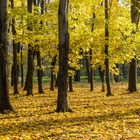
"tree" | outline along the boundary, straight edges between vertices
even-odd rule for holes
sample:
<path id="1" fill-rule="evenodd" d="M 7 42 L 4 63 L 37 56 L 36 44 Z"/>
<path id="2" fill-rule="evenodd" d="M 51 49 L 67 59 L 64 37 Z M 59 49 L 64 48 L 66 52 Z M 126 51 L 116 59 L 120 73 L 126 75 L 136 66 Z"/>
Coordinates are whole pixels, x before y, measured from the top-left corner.
<path id="1" fill-rule="evenodd" d="M 105 70 L 103 70 L 101 66 L 98 67 L 100 79 L 102 84 L 102 88 L 101 91 L 104 92 L 105 92 L 105 89 L 104 80 L 105 82 L 104 78 Z"/>
<path id="2" fill-rule="evenodd" d="M 72 76 L 69 76 L 69 92 L 73 92 L 73 87 L 72 80 Z"/>
<path id="3" fill-rule="evenodd" d="M 19 43 L 17 43 L 16 44 L 15 39 L 13 39 L 13 58 L 12 73 L 12 77 L 11 78 L 13 79 L 11 79 L 13 82 L 14 90 L 14 94 L 18 94 L 19 93 L 18 90 L 18 71 L 17 56 L 17 52 L 19 45 Z M 16 22 L 15 24 L 15 19 L 13 16 L 12 21 L 12 32 L 13 36 L 16 35 L 16 30 L 15 26 Z M 11 8 L 14 9 L 14 0 L 11 0 Z"/>
<path id="4" fill-rule="evenodd" d="M 21 71 L 21 87 L 23 87 L 24 83 L 24 75 L 23 62 L 23 46 L 21 46 L 20 61 L 20 65 Z"/>
<path id="5" fill-rule="evenodd" d="M 36 54 L 37 52 L 37 63 L 38 69 L 37 70 L 38 84 L 38 92 L 40 93 L 44 93 L 42 85 L 42 77 L 43 73 L 42 68 L 41 55 L 40 50 L 40 46 L 38 46 L 37 50 Z M 40 6 L 41 4 L 41 13 L 43 16 L 44 12 L 44 8 L 45 4 L 44 6 L 44 0 L 42 0 Z M 34 2 L 35 7 L 37 5 L 36 0 Z M 44 24 L 42 22 L 41 20 L 41 24 Z M 39 7 L 39 4 L 38 5 Z"/>
<path id="6" fill-rule="evenodd" d="M 93 91 L 94 90 L 93 81 L 93 74 L 92 61 L 92 57 L 93 53 L 91 48 L 89 52 L 90 54 L 90 91 Z M 93 12 L 93 21 L 91 29 L 91 32 L 93 32 L 95 24 L 94 21 L 95 23 L 95 19 L 96 17 L 95 12 Z M 93 10 L 95 10 L 94 7 L 93 5 Z"/>
<path id="7" fill-rule="evenodd" d="M 41 59 L 40 48 L 38 48 L 37 55 L 37 63 L 38 69 L 37 70 L 38 84 L 38 92 L 40 93 L 44 93 L 42 85 L 42 74 L 43 76 L 42 65 L 41 67 L 42 63 L 41 65 Z"/>
<path id="8" fill-rule="evenodd" d="M 34 66 L 34 62 L 35 52 L 32 45 L 30 44 L 28 44 L 28 69 L 26 78 L 26 82 L 25 86 L 27 86 L 27 96 L 32 95 L 33 95 L 33 90 L 32 92 L 33 86 L 33 80 Z M 33 1 L 31 0 L 27 0 L 28 4 L 28 12 L 31 13 L 32 13 L 32 5 Z M 32 31 L 32 23 L 28 23 L 28 30 L 31 31 Z"/>
<path id="9" fill-rule="evenodd" d="M 137 91 L 137 60 L 135 55 L 135 58 L 132 59 L 129 65 L 129 79 L 128 88 L 129 92 L 133 92 Z M 138 11 L 139 0 L 131 0 L 131 20 L 132 24 L 135 24 L 136 25 L 136 29 L 131 33 L 135 34 L 137 32 L 139 20 L 139 9 Z"/>
<path id="10" fill-rule="evenodd" d="M 0 112 L 3 113 L 6 111 L 4 110 L 9 110 L 13 111 L 13 108 L 10 102 L 9 97 L 8 83 L 7 74 L 7 0 L 0 0 Z"/>
<path id="11" fill-rule="evenodd" d="M 109 64 L 109 60 L 108 56 L 109 56 L 108 50 L 109 46 L 109 29 L 108 25 L 110 24 L 108 24 L 109 20 L 108 7 L 108 0 L 105 0 L 105 63 L 106 77 L 106 81 L 107 91 L 106 95 L 109 96 L 113 95 L 112 94 L 111 92 L 110 81 L 110 75 Z"/>
<path id="12" fill-rule="evenodd" d="M 56 112 L 70 112 L 71 110 L 68 105 L 67 95 L 68 85 L 68 60 L 69 44 L 69 40 L 68 23 L 68 12 L 69 0 L 60 0 L 59 2 L 58 17 L 58 21 L 59 39 L 59 73 L 58 88 L 58 92 L 57 107 Z"/>
<path id="13" fill-rule="evenodd" d="M 52 58 L 51 67 L 51 75 L 50 88 L 51 91 L 54 91 L 54 77 L 55 79 L 54 69 L 56 64 L 57 58 L 57 56 L 54 56 L 54 58 Z"/>

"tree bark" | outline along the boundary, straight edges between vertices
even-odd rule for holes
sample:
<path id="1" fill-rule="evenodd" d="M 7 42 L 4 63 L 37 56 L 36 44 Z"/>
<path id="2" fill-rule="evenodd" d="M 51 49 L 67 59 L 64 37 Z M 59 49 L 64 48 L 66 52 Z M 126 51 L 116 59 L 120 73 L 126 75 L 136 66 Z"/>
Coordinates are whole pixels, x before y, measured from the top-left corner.
<path id="1" fill-rule="evenodd" d="M 114 79 L 115 83 L 118 83 L 120 81 L 119 76 L 119 75 L 114 74 Z M 119 69 L 119 64 L 116 64 L 116 68 Z"/>
<path id="2" fill-rule="evenodd" d="M 109 46 L 109 33 L 108 24 L 109 20 L 108 9 L 108 0 L 105 0 L 105 66 L 106 74 L 105 72 L 106 76 L 106 83 L 107 91 L 106 96 L 111 96 L 112 95 L 110 83 L 110 76 L 109 61 L 109 54 L 108 50 Z"/>
<path id="3" fill-rule="evenodd" d="M 105 80 L 104 76 L 105 72 L 104 69 L 103 71 L 100 65 L 98 68 L 101 81 L 102 85 L 102 87 L 101 91 L 104 92 L 105 92 L 105 83 L 104 85 L 105 81 Z"/>
<path id="4" fill-rule="evenodd" d="M 128 89 L 130 93 L 133 92 L 137 91 L 137 83 L 136 85 L 137 81 L 137 63 L 136 59 L 132 59 L 131 63 L 130 61 L 129 72 L 129 78 Z"/>
<path id="5" fill-rule="evenodd" d="M 122 66 L 122 72 L 123 78 L 126 78 L 126 74 L 125 65 L 124 63 Z"/>
<path id="6" fill-rule="evenodd" d="M 52 61 L 51 64 L 51 76 L 50 87 L 50 91 L 54 91 L 54 76 L 55 78 L 54 72 L 53 72 L 55 67 L 56 61 L 56 56 L 55 56 Z"/>
<path id="7" fill-rule="evenodd" d="M 90 75 L 89 70 L 90 72 L 89 67 L 89 62 L 88 57 L 87 55 L 85 59 L 86 61 L 86 68 L 88 79 L 88 83 L 90 83 Z"/>
<path id="8" fill-rule="evenodd" d="M 135 58 L 133 58 L 129 65 L 129 78 L 128 89 L 130 93 L 133 92 L 137 91 L 137 64 L 136 55 Z M 139 0 L 131 0 L 131 22 L 136 25 L 136 30 L 131 32 L 134 34 L 137 32 L 139 20 L 139 8 L 140 10 L 139 6 L 140 8 L 139 4 Z"/>
<path id="9" fill-rule="evenodd" d="M 58 86 L 59 75 L 59 71 L 58 71 L 55 83 L 55 87 L 59 87 Z"/>
<path id="10" fill-rule="evenodd" d="M 38 84 L 38 92 L 40 93 L 44 93 L 42 85 L 42 74 L 43 76 L 42 72 L 42 68 L 41 64 L 42 66 L 41 61 L 40 50 L 38 50 L 37 53 L 37 63 L 38 69 L 37 70 Z M 39 47 L 39 49 L 40 49 L 40 48 Z"/>
<path id="11" fill-rule="evenodd" d="M 14 42 L 16 41 L 13 40 L 13 66 L 14 74 L 12 75 L 14 75 L 13 79 L 14 83 L 13 87 L 14 85 L 14 94 L 19 94 L 18 89 L 18 70 L 17 57 L 17 50 L 18 44 Z"/>
<path id="12" fill-rule="evenodd" d="M 80 74 L 81 76 L 80 72 L 81 74 L 80 70 L 76 70 L 75 72 L 74 79 L 75 82 L 80 82 Z"/>
<path id="13" fill-rule="evenodd" d="M 27 79 L 25 86 L 28 86 L 26 87 L 27 89 L 27 95 L 26 93 L 27 96 L 32 95 L 33 97 L 33 90 L 32 92 L 33 88 L 33 80 L 34 66 L 34 62 L 35 52 L 31 44 L 29 44 L 28 47 L 28 66 L 27 77 L 26 81 Z M 31 13 L 32 13 L 32 6 L 33 0 L 27 0 L 28 4 L 27 2 L 28 8 L 28 12 Z M 32 31 L 32 24 L 28 22 L 28 30 L 31 31 Z"/>
<path id="14" fill-rule="evenodd" d="M 14 67 L 12 63 L 11 72 L 11 86 L 15 85 L 14 84 Z"/>
<path id="15" fill-rule="evenodd" d="M 20 56 L 21 60 L 20 58 L 21 64 L 20 62 L 21 72 L 21 87 L 25 86 L 24 85 L 24 75 L 23 62 L 23 52 L 22 54 L 23 50 L 23 46 L 21 46 L 21 52 Z"/>
<path id="16" fill-rule="evenodd" d="M 32 95 L 33 97 L 33 90 L 32 92 L 33 88 L 33 80 L 34 66 L 34 56 L 32 47 L 29 45 L 28 46 L 28 64 L 27 79 L 27 95 L 26 93 L 27 96 Z"/>
<path id="17" fill-rule="evenodd" d="M 69 92 L 73 92 L 73 85 L 72 80 L 72 76 L 69 76 Z"/>
<path id="18" fill-rule="evenodd" d="M 58 20 L 59 38 L 59 75 L 58 86 L 58 90 L 57 107 L 56 112 L 64 112 L 71 111 L 71 110 L 68 105 L 67 95 L 68 85 L 68 60 L 69 44 L 69 40 L 68 23 L 68 10 L 69 0 L 60 0 L 59 3 L 58 16 Z"/>
<path id="19" fill-rule="evenodd" d="M 92 62 L 92 49 L 90 49 L 90 91 L 93 91 L 94 90 L 93 81 L 93 70 L 91 60 Z"/>
<path id="20" fill-rule="evenodd" d="M 17 55 L 18 43 L 15 43 L 15 41 L 13 38 L 13 58 L 12 73 L 12 80 L 14 88 L 14 94 L 18 94 L 19 93 L 18 90 L 18 68 L 17 59 Z M 12 21 L 12 32 L 13 36 L 16 35 L 15 22 L 15 18 L 13 18 Z M 14 9 L 14 0 L 11 0 L 11 9 Z"/>
<path id="21" fill-rule="evenodd" d="M 27 72 L 25 82 L 24 89 L 22 90 L 27 90 L 28 80 L 28 69 Z"/>
<path id="22" fill-rule="evenodd" d="M 93 53 L 92 55 L 92 50 L 91 47 L 89 52 L 90 56 L 90 91 L 93 91 L 94 90 L 93 81 L 93 74 L 92 61 L 92 57 Z M 96 16 L 94 11 L 93 13 L 93 21 L 91 29 L 91 32 L 93 32 L 95 24 L 94 19 L 95 21 Z M 94 6 L 93 5 L 93 10 L 95 10 Z"/>
<path id="23" fill-rule="evenodd" d="M 9 91 L 7 75 L 7 11 L 8 13 L 7 8 L 7 0 L 0 0 L 0 112 L 3 113 L 7 110 L 9 110 L 13 111 L 13 108 L 10 102 L 9 95 Z"/>

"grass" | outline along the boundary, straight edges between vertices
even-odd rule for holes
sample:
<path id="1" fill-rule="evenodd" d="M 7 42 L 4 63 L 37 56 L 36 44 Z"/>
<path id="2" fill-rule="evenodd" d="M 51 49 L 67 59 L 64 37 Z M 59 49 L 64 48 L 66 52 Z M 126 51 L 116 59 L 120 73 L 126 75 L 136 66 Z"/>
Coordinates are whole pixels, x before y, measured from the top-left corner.
<path id="1" fill-rule="evenodd" d="M 42 83 L 43 81 L 43 84 L 51 82 L 50 81 L 50 77 L 48 76 L 43 76 Z M 81 76 L 80 78 L 82 83 L 87 83 L 88 80 L 86 79 L 89 77 L 85 76 Z M 93 76 L 95 82 L 100 83 L 100 78 L 97 74 L 96 76 Z M 120 81 L 126 83 L 128 82 L 128 77 L 124 78 L 121 76 L 120 77 Z M 34 76 L 33 81 L 35 83 L 37 83 L 37 78 L 38 77 Z M 137 76 L 137 82 L 140 83 L 140 76 Z M 111 81 L 113 81 L 114 80 L 112 75 L 111 77 Z M 73 77 L 73 79 L 74 79 L 74 78 Z"/>
<path id="2" fill-rule="evenodd" d="M 48 86 L 45 87 L 45 94 L 38 94 L 37 92 L 36 85 L 34 88 L 34 97 L 26 97 L 24 91 L 20 91 L 21 94 L 17 96 L 10 95 L 11 97 L 11 101 L 15 109 L 16 113 L 4 114 L 5 115 L 0 114 L 0 140 L 140 140 L 140 94 L 136 93 L 128 94 L 126 91 L 126 86 L 125 82 L 120 84 L 113 84 L 112 89 L 115 96 L 107 97 L 106 98 L 105 93 L 100 93 L 100 85 L 95 85 L 95 92 L 89 92 L 89 86 L 86 84 L 75 84 L 73 93 L 68 93 L 69 103 L 71 109 L 75 112 L 71 113 L 61 113 L 59 114 L 54 112 L 56 108 L 56 104 L 57 92 L 50 92 Z M 9 91 L 13 94 L 12 90 Z"/>

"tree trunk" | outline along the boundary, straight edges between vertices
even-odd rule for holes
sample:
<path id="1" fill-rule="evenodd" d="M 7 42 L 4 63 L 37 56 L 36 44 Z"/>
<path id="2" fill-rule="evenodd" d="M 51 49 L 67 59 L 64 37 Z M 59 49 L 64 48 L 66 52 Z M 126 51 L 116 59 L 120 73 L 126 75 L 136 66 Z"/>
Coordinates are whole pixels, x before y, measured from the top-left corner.
<path id="1" fill-rule="evenodd" d="M 50 87 L 50 91 L 54 91 L 54 74 L 52 68 L 51 70 L 51 74 Z"/>
<path id="2" fill-rule="evenodd" d="M 130 93 L 133 92 L 137 91 L 137 63 L 136 56 L 134 57 L 130 63 L 129 68 L 129 78 L 128 89 Z M 136 30 L 131 33 L 135 34 L 137 32 L 139 20 L 139 0 L 131 0 L 131 22 L 136 25 Z"/>
<path id="3" fill-rule="evenodd" d="M 69 92 L 73 92 L 73 87 L 72 80 L 72 76 L 69 76 Z"/>
<path id="4" fill-rule="evenodd" d="M 15 43 L 15 41 L 13 38 L 13 59 L 12 74 L 12 80 L 11 80 L 14 87 L 14 94 L 18 94 L 19 93 L 18 90 L 18 66 L 17 59 L 17 55 L 19 44 L 20 43 Z M 12 21 L 12 32 L 13 36 L 16 35 L 15 20 L 15 18 L 13 18 Z M 14 0 L 11 0 L 11 9 L 14 9 Z"/>
<path id="5" fill-rule="evenodd" d="M 110 76 L 109 61 L 109 57 L 108 59 L 109 55 L 108 51 L 109 45 L 109 32 L 108 25 L 109 19 L 108 15 L 109 17 L 108 12 L 108 0 L 105 0 L 105 22 L 106 20 L 105 25 L 105 66 L 106 74 L 105 72 L 106 76 L 106 83 L 107 91 L 106 96 L 111 96 L 112 95 L 111 91 L 110 80 Z"/>
<path id="6" fill-rule="evenodd" d="M 3 113 L 6 111 L 4 110 L 12 110 L 13 112 L 13 108 L 10 102 L 9 97 L 9 91 L 7 75 L 7 11 L 8 13 L 7 8 L 7 0 L 0 0 L 0 112 Z"/>
<path id="7" fill-rule="evenodd" d="M 59 87 L 58 86 L 59 75 L 59 71 L 58 71 L 55 83 L 55 87 Z"/>
<path id="8" fill-rule="evenodd" d="M 128 89 L 130 93 L 133 92 L 137 91 L 137 83 L 136 85 L 137 81 L 137 63 L 136 59 L 132 59 L 131 63 L 130 61 L 129 72 L 129 78 Z"/>
<path id="9" fill-rule="evenodd" d="M 103 70 L 102 69 L 100 65 L 98 68 L 99 69 L 99 73 L 102 85 L 102 90 L 100 91 L 105 92 L 105 83 L 104 85 L 105 81 L 104 77 L 105 71 Z"/>
<path id="10" fill-rule="evenodd" d="M 56 56 L 55 56 L 52 61 L 51 64 L 51 75 L 50 88 L 51 91 L 54 91 L 54 80 L 55 76 L 53 71 L 54 71 L 55 66 L 56 62 Z"/>
<path id="11" fill-rule="evenodd" d="M 114 74 L 114 79 L 115 83 L 117 83 L 121 80 L 119 80 L 119 75 Z M 119 64 L 116 64 L 116 68 L 119 69 Z"/>
<path id="12" fill-rule="evenodd" d="M 27 96 L 32 95 L 33 97 L 33 90 L 32 92 L 33 88 L 33 80 L 34 66 L 34 58 L 33 49 L 29 47 L 31 47 L 32 46 L 28 45 L 28 65 L 27 80 L 27 95 L 26 93 Z"/>
<path id="13" fill-rule="evenodd" d="M 75 82 L 80 82 L 80 77 L 81 73 L 80 75 L 80 70 L 76 70 L 75 72 L 74 79 Z"/>
<path id="14" fill-rule="evenodd" d="M 88 57 L 87 55 L 85 59 L 86 61 L 86 68 L 88 79 L 88 83 L 90 83 L 90 75 L 89 70 L 90 72 L 89 67 L 89 62 Z"/>
<path id="15" fill-rule="evenodd" d="M 31 45 L 30 43 L 28 46 L 28 66 L 27 77 L 26 81 L 27 83 L 26 87 L 27 85 L 27 95 L 26 93 L 27 96 L 32 95 L 33 97 L 33 90 L 32 92 L 33 88 L 33 80 L 34 66 L 34 59 L 35 53 L 34 49 Z M 32 6 L 33 0 L 29 0 L 27 1 L 28 3 L 28 12 L 31 13 L 32 13 Z M 31 22 L 30 24 L 28 20 L 28 29 L 30 31 L 32 31 L 32 24 Z"/>
<path id="16" fill-rule="evenodd" d="M 90 91 L 93 91 L 94 90 L 93 83 L 93 74 L 92 61 L 92 57 L 93 53 L 92 55 L 92 50 L 91 47 L 89 52 L 90 56 Z M 93 32 L 95 23 L 94 23 L 96 16 L 94 11 L 93 14 L 93 21 L 91 29 L 91 32 Z M 93 9 L 94 10 L 95 10 L 94 6 Z"/>
<path id="17" fill-rule="evenodd" d="M 42 77 L 43 73 L 42 75 L 42 69 L 41 64 L 42 66 L 41 61 L 40 50 L 38 50 L 37 53 L 37 63 L 38 69 L 37 70 L 38 84 L 38 92 L 40 93 L 44 93 L 42 85 Z"/>
<path id="18" fill-rule="evenodd" d="M 13 41 L 13 63 L 14 75 L 13 79 L 14 81 L 14 94 L 18 94 L 19 93 L 18 90 L 18 70 L 17 57 L 17 46 L 18 48 L 17 43 L 15 43 L 14 39 Z"/>
<path id="19" fill-rule="evenodd" d="M 68 83 L 68 60 L 69 44 L 69 40 L 68 23 L 68 8 L 69 0 L 60 0 L 59 3 L 58 16 L 58 20 L 59 38 L 59 75 L 58 86 L 58 90 L 57 107 L 56 112 L 64 112 L 71 111 L 68 105 L 67 97 Z"/>
<path id="20" fill-rule="evenodd" d="M 93 81 L 93 70 L 91 60 L 92 62 L 92 49 L 90 49 L 90 91 L 93 91 L 94 90 Z"/>
<path id="21" fill-rule="evenodd" d="M 21 46 L 21 54 L 20 55 L 21 61 L 20 65 L 21 69 L 21 87 L 23 87 L 24 83 L 24 76 L 23 63 L 23 53 L 22 55 L 23 50 L 23 46 Z"/>
<path id="22" fill-rule="evenodd" d="M 11 72 L 11 86 L 15 85 L 14 84 L 14 67 L 12 63 Z"/>
<path id="23" fill-rule="evenodd" d="M 123 64 L 122 67 L 122 72 L 123 78 L 126 78 L 126 73 L 125 68 L 125 64 Z"/>
<path id="24" fill-rule="evenodd" d="M 25 82 L 24 89 L 22 90 L 27 90 L 28 80 L 28 69 L 27 72 Z"/>

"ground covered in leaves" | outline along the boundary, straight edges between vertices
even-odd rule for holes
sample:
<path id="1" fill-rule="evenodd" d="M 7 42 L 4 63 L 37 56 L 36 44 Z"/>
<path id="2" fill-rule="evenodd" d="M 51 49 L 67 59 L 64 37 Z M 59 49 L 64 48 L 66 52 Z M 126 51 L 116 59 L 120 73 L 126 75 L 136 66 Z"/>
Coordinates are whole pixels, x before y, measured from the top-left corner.
<path id="1" fill-rule="evenodd" d="M 76 84 L 73 93 L 69 93 L 69 104 L 71 108 L 74 112 L 70 113 L 55 113 L 56 105 L 57 92 L 50 92 L 49 88 L 45 87 L 45 94 L 38 94 L 36 88 L 34 92 L 36 94 L 32 97 L 25 96 L 25 92 L 21 90 L 20 95 L 16 96 L 11 95 L 11 101 L 15 109 L 16 113 L 0 114 L 0 140 L 95 140 L 140 140 L 140 93 L 128 94 L 126 90 L 127 87 L 126 84 L 116 84 L 112 86 L 113 90 L 114 96 L 106 97 L 105 94 L 100 92 L 100 86 L 95 84 L 95 91 L 90 93 L 88 85 L 82 84 Z"/>

